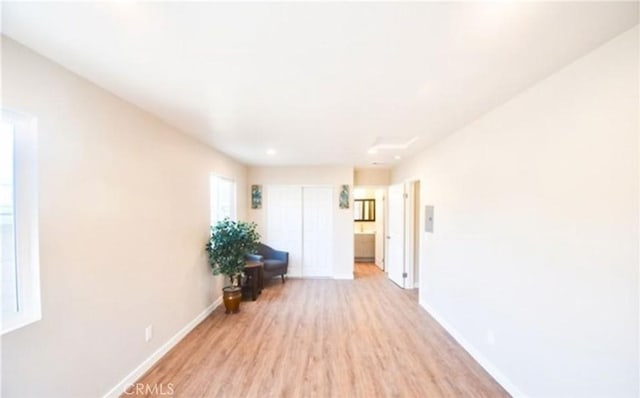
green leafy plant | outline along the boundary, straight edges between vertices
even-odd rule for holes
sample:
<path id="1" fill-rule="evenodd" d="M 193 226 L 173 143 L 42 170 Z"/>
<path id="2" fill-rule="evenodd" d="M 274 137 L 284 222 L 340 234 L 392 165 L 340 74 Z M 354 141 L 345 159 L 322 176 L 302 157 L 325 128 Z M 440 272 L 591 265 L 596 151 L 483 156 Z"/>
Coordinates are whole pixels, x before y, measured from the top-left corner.
<path id="1" fill-rule="evenodd" d="M 206 246 L 208 254 L 208 261 L 214 275 L 222 274 L 228 276 L 231 282 L 231 286 L 239 286 L 240 280 L 245 264 L 245 256 L 256 251 L 260 236 L 256 229 L 256 224 L 252 222 L 234 221 L 228 218 L 226 218 L 211 227 L 211 236 Z"/>

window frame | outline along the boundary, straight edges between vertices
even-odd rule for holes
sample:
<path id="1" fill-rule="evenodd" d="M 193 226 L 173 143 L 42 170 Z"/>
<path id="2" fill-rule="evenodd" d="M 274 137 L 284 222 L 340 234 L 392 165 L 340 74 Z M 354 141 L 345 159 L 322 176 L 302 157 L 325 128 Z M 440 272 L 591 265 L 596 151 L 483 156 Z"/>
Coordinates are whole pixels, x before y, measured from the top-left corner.
<path id="1" fill-rule="evenodd" d="M 376 199 L 354 199 L 354 222 L 376 222 Z"/>
<path id="2" fill-rule="evenodd" d="M 7 109 L 1 109 L 0 118 L 14 127 L 14 206 L 16 275 L 18 309 L 14 314 L 5 313 L 3 307 L 0 322 L 0 329 L 2 335 L 26 326 L 42 318 L 41 305 L 38 210 L 38 176 L 37 141 L 37 119 L 33 116 Z"/>
<path id="3" fill-rule="evenodd" d="M 213 173 L 211 173 L 209 178 L 210 186 L 210 225 L 213 226 L 219 221 L 223 219 L 218 217 L 220 206 L 219 200 L 220 196 L 219 182 L 224 181 L 232 184 L 231 196 L 230 200 L 232 208 L 230 218 L 233 220 L 237 220 L 237 183 L 234 179 Z"/>

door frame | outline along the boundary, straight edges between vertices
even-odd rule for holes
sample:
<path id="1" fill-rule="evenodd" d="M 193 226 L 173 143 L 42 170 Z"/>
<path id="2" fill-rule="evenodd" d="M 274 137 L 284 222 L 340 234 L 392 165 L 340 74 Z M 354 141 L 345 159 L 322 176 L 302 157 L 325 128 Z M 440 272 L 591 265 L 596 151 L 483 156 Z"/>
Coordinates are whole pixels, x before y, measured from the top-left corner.
<path id="1" fill-rule="evenodd" d="M 387 220 L 388 214 L 387 203 L 388 191 L 389 185 L 353 185 L 353 193 L 357 189 L 361 189 L 372 190 L 376 192 L 382 191 L 382 203 L 377 203 L 377 197 L 375 197 L 376 201 L 376 213 L 380 210 L 382 214 L 382 231 L 376 231 L 376 246 L 378 243 L 378 233 L 381 237 L 382 251 L 381 265 L 375 264 L 384 272 L 386 272 L 387 246 L 386 238 L 388 234 L 387 225 Z M 352 207 L 355 199 L 355 195 L 352 195 L 351 202 Z M 355 272 L 355 259 L 354 257 L 353 271 Z"/>
<path id="2" fill-rule="evenodd" d="M 420 193 L 421 182 L 419 179 L 405 180 L 405 192 L 407 195 L 405 202 L 405 270 L 408 276 L 405 282 L 406 288 L 411 289 L 419 288 L 419 263 L 421 216 L 420 205 L 421 200 Z M 416 270 L 418 271 L 416 276 Z"/>
<path id="3" fill-rule="evenodd" d="M 384 273 L 386 269 L 385 257 L 386 255 L 386 246 L 387 226 L 387 222 L 386 203 L 388 192 L 388 188 L 384 187 L 380 187 L 375 189 L 377 195 L 377 191 L 380 191 L 381 195 L 381 203 L 379 208 L 382 215 L 382 219 L 381 221 L 382 227 L 380 233 L 380 239 L 378 239 L 378 235 L 376 235 L 376 244 L 381 241 L 381 255 L 380 264 L 377 264 L 377 258 L 375 258 L 374 262 Z M 376 211 L 378 211 L 378 204 L 376 204 Z M 378 199 L 376 195 L 376 200 Z M 377 248 L 376 251 L 377 254 Z"/>
<path id="4" fill-rule="evenodd" d="M 421 228 L 421 214 L 420 203 L 423 201 L 420 195 L 416 201 L 416 193 L 420 194 L 421 186 L 421 180 L 418 178 L 409 178 L 392 185 L 403 185 L 403 194 L 404 198 L 403 207 L 404 239 L 403 246 L 404 250 L 403 259 L 403 265 L 404 271 L 407 275 L 404 281 L 404 289 L 414 289 L 419 287 L 419 278 L 421 273 L 419 268 L 420 264 L 419 260 Z M 385 213 L 389 215 L 388 200 L 385 203 Z M 385 246 L 385 258 L 388 258 L 388 245 Z M 388 231 L 385 227 L 385 236 L 388 236 Z M 416 268 L 419 275 L 415 275 Z"/>

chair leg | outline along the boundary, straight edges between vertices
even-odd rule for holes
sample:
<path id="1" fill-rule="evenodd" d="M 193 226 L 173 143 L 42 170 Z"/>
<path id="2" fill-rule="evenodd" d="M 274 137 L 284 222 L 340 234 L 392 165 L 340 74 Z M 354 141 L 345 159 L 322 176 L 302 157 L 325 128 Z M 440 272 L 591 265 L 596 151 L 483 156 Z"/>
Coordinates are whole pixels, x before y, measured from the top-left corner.
<path id="1" fill-rule="evenodd" d="M 284 284 L 285 282 L 284 274 L 281 274 L 282 283 Z"/>

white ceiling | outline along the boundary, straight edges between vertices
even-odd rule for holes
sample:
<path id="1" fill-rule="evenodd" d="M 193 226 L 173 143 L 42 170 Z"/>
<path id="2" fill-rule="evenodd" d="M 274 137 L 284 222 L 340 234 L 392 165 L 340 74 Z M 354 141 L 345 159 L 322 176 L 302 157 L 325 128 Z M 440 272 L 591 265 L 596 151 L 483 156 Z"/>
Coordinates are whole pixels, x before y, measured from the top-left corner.
<path id="1" fill-rule="evenodd" d="M 337 165 L 370 166 L 372 161 L 383 161 L 390 165 L 415 152 L 464 125 L 592 49 L 638 23 L 638 2 L 515 3 L 511 2 L 477 3 L 152 3 L 121 1 L 97 3 L 3 3 L 2 28 L 3 33 L 239 160 L 252 165 Z M 378 141 L 391 144 L 374 155 L 366 153 Z M 419 138 L 406 149 L 401 145 Z M 268 148 L 275 149 L 276 155 L 267 155 Z"/>

